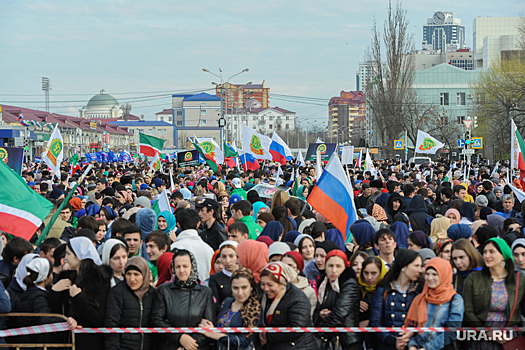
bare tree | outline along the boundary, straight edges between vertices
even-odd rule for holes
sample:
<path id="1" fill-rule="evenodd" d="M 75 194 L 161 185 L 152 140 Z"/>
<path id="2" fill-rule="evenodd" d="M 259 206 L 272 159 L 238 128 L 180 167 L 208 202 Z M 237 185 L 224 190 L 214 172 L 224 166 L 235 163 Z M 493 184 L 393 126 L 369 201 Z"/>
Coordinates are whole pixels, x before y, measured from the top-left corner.
<path id="1" fill-rule="evenodd" d="M 399 1 L 394 9 L 390 0 L 387 11 L 387 17 L 385 21 L 382 36 L 375 22 L 372 31 L 372 42 L 365 55 L 365 61 L 370 64 L 374 79 L 365 89 L 369 105 L 379 141 L 379 146 L 383 154 L 387 156 L 393 155 L 393 141 L 404 131 L 404 127 L 413 115 L 413 107 L 416 100 L 416 95 L 412 89 L 414 78 L 414 57 L 408 54 L 414 50 L 414 41 L 413 34 L 408 33 L 408 26 L 409 22 L 406 16 L 406 12 Z"/>

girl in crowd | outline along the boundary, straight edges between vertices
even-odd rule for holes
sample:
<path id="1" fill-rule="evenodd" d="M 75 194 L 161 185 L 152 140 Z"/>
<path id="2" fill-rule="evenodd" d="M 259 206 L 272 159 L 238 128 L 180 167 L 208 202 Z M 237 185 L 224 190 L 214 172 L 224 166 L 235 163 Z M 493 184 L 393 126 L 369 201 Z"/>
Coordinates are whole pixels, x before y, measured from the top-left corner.
<path id="1" fill-rule="evenodd" d="M 125 281 L 112 288 L 108 296 L 106 315 L 104 326 L 118 328 L 131 327 L 135 328 L 148 327 L 155 293 L 155 289 L 150 286 L 150 273 L 149 266 L 145 259 L 141 257 L 131 257 L 125 266 Z M 150 350 L 151 346 L 152 335 L 147 333 L 134 333 L 130 334 L 107 334 L 105 340 L 105 350 L 134 349 Z"/>
<path id="2" fill-rule="evenodd" d="M 420 281 L 420 277 L 422 260 L 418 253 L 414 251 L 406 249 L 400 249 L 397 254 L 394 262 L 389 272 L 381 282 L 375 293 L 372 303 L 370 313 L 370 327 L 400 327 L 404 325 L 409 308 L 415 296 L 421 292 L 422 288 Z M 401 349 L 407 346 L 412 333 L 374 333 L 376 340 L 376 350 L 392 350 Z"/>
<path id="3" fill-rule="evenodd" d="M 107 240 L 103 247 L 102 252 L 102 263 L 111 267 L 113 274 L 111 281 L 110 286 L 113 287 L 124 280 L 123 272 L 125 267 L 128 260 L 128 246 L 121 240 L 117 238 L 112 238 Z"/>
<path id="4" fill-rule="evenodd" d="M 232 273 L 231 282 L 233 298 L 227 298 L 222 305 L 217 318 L 217 327 L 255 327 L 259 326 L 261 313 L 261 304 L 254 277 L 250 270 L 246 268 L 241 268 Z M 243 349 L 254 349 L 256 337 L 253 333 L 228 333 L 206 332 L 204 336 L 218 341 L 219 350 L 224 350 L 232 348 Z M 215 327 L 210 321 L 204 320 L 198 327 L 209 328 Z"/>
<path id="5" fill-rule="evenodd" d="M 510 327 L 522 325 L 521 317 L 525 308 L 524 306 L 525 278 L 519 278 L 520 272 L 515 272 L 511 249 L 503 239 L 498 237 L 488 239 L 483 248 L 483 258 L 485 265 L 482 270 L 471 273 L 464 283 L 463 293 L 465 309 L 463 325 L 467 327 Z M 468 343 L 470 349 L 500 349 L 499 344 L 505 344 L 504 338 L 493 341 L 477 341 Z"/>
<path id="6" fill-rule="evenodd" d="M 320 327 L 357 327 L 359 323 L 359 313 L 358 309 L 360 298 L 359 289 L 355 272 L 350 266 L 345 253 L 340 250 L 333 250 L 326 256 L 326 276 L 319 288 L 318 296 L 319 306 L 319 313 L 315 315 L 316 320 L 316 325 Z M 360 338 L 358 334 L 353 332 L 336 334 L 328 334 L 326 340 L 337 347 L 339 342 L 344 350 L 354 350 L 360 348 Z"/>
<path id="7" fill-rule="evenodd" d="M 405 322 L 405 326 L 425 327 L 461 327 L 464 309 L 462 296 L 456 293 L 452 284 L 452 278 L 453 272 L 450 263 L 440 258 L 436 257 L 427 262 L 425 268 L 425 284 L 422 293 L 416 296 L 411 305 Z M 455 336 L 454 332 L 422 332 L 416 334 L 409 342 L 409 350 L 428 349 L 442 349 L 449 345 L 452 345 L 455 340 Z"/>
<path id="8" fill-rule="evenodd" d="M 160 212 L 157 219 L 157 225 L 158 229 L 163 231 L 167 234 L 169 235 L 173 232 L 172 231 L 176 230 L 176 220 L 173 214 L 169 211 L 165 210 L 165 211 Z"/>
<path id="9" fill-rule="evenodd" d="M 521 272 L 519 273 L 525 274 L 525 239 L 523 238 L 518 238 L 520 239 L 516 239 L 512 244 L 512 247 L 511 247 L 515 264 L 515 270 Z"/>
<path id="10" fill-rule="evenodd" d="M 453 286 L 458 293 L 462 294 L 465 281 L 472 272 L 481 270 L 482 262 L 482 258 L 480 254 L 468 240 L 461 238 L 452 244 L 451 254 L 452 258 L 452 267 L 456 269 L 456 272 L 453 277 Z"/>
<path id="11" fill-rule="evenodd" d="M 238 269 L 238 262 L 237 247 L 238 243 L 234 241 L 224 241 L 219 248 L 220 260 L 223 267 L 221 271 L 215 273 L 210 276 L 209 284 L 216 302 L 216 309 L 219 310 L 223 301 L 227 298 L 232 298 L 232 291 L 230 283 L 230 279 L 234 271 Z"/>
<path id="12" fill-rule="evenodd" d="M 283 235 L 284 229 L 282 225 L 282 224 L 277 221 L 270 221 L 270 222 L 266 224 L 262 231 L 261 236 L 267 236 L 272 239 L 273 242 L 280 242 Z"/>
<path id="13" fill-rule="evenodd" d="M 443 238 L 439 238 L 435 243 L 434 246 L 434 250 L 436 254 L 436 256 L 441 258 L 450 262 L 451 260 L 451 252 L 453 240 L 447 237 Z"/>
<path id="14" fill-rule="evenodd" d="M 110 281 L 113 273 L 108 265 L 103 267 L 92 241 L 86 237 L 76 237 L 69 240 L 66 247 L 66 259 L 70 270 L 63 271 L 57 276 L 57 281 L 52 287 L 49 295 L 51 308 L 54 313 L 63 314 L 70 317 L 69 326 L 96 327 L 102 327 L 104 323 L 107 297 L 110 290 Z M 102 349 L 104 345 L 103 334 L 77 334 L 76 339 L 77 349 Z"/>
<path id="15" fill-rule="evenodd" d="M 315 251 L 315 242 L 313 238 L 311 236 L 303 234 L 301 234 L 295 239 L 294 243 L 299 249 L 299 251 L 301 254 L 303 258 L 305 263 L 307 263 L 313 260 L 314 259 Z"/>
<path id="16" fill-rule="evenodd" d="M 308 298 L 310 302 L 311 308 L 311 314 L 312 316 L 317 305 L 317 298 L 315 290 L 311 287 L 309 285 L 307 278 L 299 275 L 304 268 L 304 261 L 300 253 L 293 251 L 289 251 L 282 255 L 281 261 L 289 266 L 297 273 L 297 277 L 292 283 L 304 293 Z"/>
<path id="17" fill-rule="evenodd" d="M 107 228 L 107 224 L 101 219 L 97 219 L 96 223 L 97 229 L 96 234 L 95 234 L 97 242 L 96 244 L 97 248 L 105 241 L 104 236 L 105 238 Z"/>
<path id="18" fill-rule="evenodd" d="M 157 288 L 161 285 L 167 282 L 170 282 L 172 277 L 171 268 L 171 263 L 173 256 L 173 252 L 166 252 L 161 255 L 157 261 L 158 278 L 157 282 L 155 286 Z"/>
<path id="19" fill-rule="evenodd" d="M 410 249 L 416 251 L 416 252 L 424 248 L 427 248 L 432 249 L 431 243 L 426 235 L 423 231 L 415 231 L 409 235 L 408 238 L 408 249 Z"/>
<path id="20" fill-rule="evenodd" d="M 361 292 L 360 308 L 360 314 L 359 318 L 360 322 L 360 327 L 364 327 L 368 326 L 370 315 L 370 309 L 375 292 L 378 284 L 384 277 L 388 271 L 385 266 L 383 260 L 377 257 L 369 257 L 364 260 L 359 276 L 358 274 L 358 280 Z"/>
<path id="21" fill-rule="evenodd" d="M 376 231 L 372 225 L 368 221 L 364 220 L 359 220 L 350 226 L 351 231 L 353 235 L 354 243 L 358 246 L 354 249 L 365 252 L 369 256 L 375 256 L 373 244 L 373 238 Z"/>
<path id="22" fill-rule="evenodd" d="M 326 255 L 331 251 L 335 249 L 339 249 L 335 243 L 328 241 L 322 242 L 316 242 L 316 248 L 315 253 L 314 260 L 306 264 L 303 273 L 308 280 L 313 289 L 317 292 L 317 288 L 324 279 L 325 275 L 325 263 Z"/>
<path id="23" fill-rule="evenodd" d="M 241 267 L 245 267 L 251 270 L 254 276 L 255 281 L 259 286 L 261 272 L 268 262 L 269 249 L 267 245 L 261 242 L 250 240 L 246 240 L 238 244 L 237 250 L 239 261 Z"/>
<path id="24" fill-rule="evenodd" d="M 180 249 L 175 251 L 172 262 L 173 282 L 164 284 L 159 287 L 155 295 L 151 317 L 151 327 L 196 327 L 200 324 L 202 319 L 209 320 L 215 319 L 215 306 L 213 300 L 213 294 L 209 288 L 198 283 L 198 277 L 197 264 L 194 255 L 188 250 Z M 197 333 L 187 334 L 166 333 L 160 336 L 161 341 L 158 348 L 163 350 L 183 348 L 189 350 L 209 350 L 209 342 L 205 336 Z"/>
<path id="25" fill-rule="evenodd" d="M 450 227 L 451 223 L 450 219 L 446 217 L 436 217 L 433 221 L 432 219 L 430 238 L 434 245 L 435 245 L 438 240 L 440 239 L 447 238 L 447 229 Z"/>
<path id="26" fill-rule="evenodd" d="M 39 255 L 31 253 L 23 256 L 18 265 L 14 276 L 6 290 L 9 294 L 14 309 L 16 309 L 16 305 L 23 292 L 28 288 L 23 281 L 27 275 L 26 266 L 34 259 Z"/>
<path id="27" fill-rule="evenodd" d="M 362 251 L 357 251 L 359 252 L 355 252 L 350 261 L 350 265 L 357 275 L 360 275 L 364 261 L 369 257 L 366 253 Z"/>
<path id="28" fill-rule="evenodd" d="M 451 225 L 455 224 L 459 224 L 461 219 L 461 216 L 458 210 L 454 209 L 448 209 L 445 213 L 445 217 L 446 217 L 450 219 L 450 223 Z"/>
<path id="29" fill-rule="evenodd" d="M 304 293 L 293 285 L 292 281 L 296 280 L 296 274 L 294 270 L 282 262 L 272 262 L 265 267 L 261 273 L 261 287 L 264 292 L 261 304 L 263 327 L 311 327 L 310 306 L 310 302 Z M 312 333 L 262 333 L 258 336 L 264 350 L 290 350 L 294 349 L 307 350 L 316 350 L 317 348 Z"/>

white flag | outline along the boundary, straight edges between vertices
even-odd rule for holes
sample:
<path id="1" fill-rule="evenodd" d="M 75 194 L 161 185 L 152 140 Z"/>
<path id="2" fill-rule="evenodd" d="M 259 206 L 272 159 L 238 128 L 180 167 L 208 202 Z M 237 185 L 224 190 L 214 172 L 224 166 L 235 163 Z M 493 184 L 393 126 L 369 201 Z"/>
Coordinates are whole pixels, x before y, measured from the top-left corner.
<path id="1" fill-rule="evenodd" d="M 161 165 L 160 156 L 159 158 L 160 153 L 158 151 L 153 158 L 153 159 L 149 166 L 155 171 L 159 171 L 161 169 Z"/>
<path id="2" fill-rule="evenodd" d="M 513 120 L 511 122 L 511 168 L 514 169 L 518 169 L 519 165 L 519 154 L 521 151 L 516 133 L 516 126 Z"/>
<path id="3" fill-rule="evenodd" d="M 325 143 L 318 137 L 316 141 L 316 143 Z"/>
<path id="4" fill-rule="evenodd" d="M 353 164 L 353 160 L 354 146 L 344 146 L 342 149 L 342 155 L 341 159 L 342 159 L 341 163 L 344 164 Z"/>
<path id="5" fill-rule="evenodd" d="M 63 161 L 64 147 L 63 139 L 57 125 L 53 131 L 47 144 L 46 148 L 42 157 L 42 160 L 49 166 L 56 176 L 60 179 L 60 165 Z"/>
<path id="6" fill-rule="evenodd" d="M 167 211 L 172 212 L 172 210 L 169 203 L 167 191 L 168 190 L 164 189 L 163 192 L 158 195 L 158 201 L 159 209 L 162 213 L 162 211 Z"/>
<path id="7" fill-rule="evenodd" d="M 306 164 L 302 155 L 302 153 L 300 149 L 298 151 L 297 159 L 297 163 L 298 167 L 301 166 L 305 166 Z"/>
<path id="8" fill-rule="evenodd" d="M 319 179 L 321 176 L 323 169 L 322 170 L 322 165 L 321 154 L 319 150 L 317 150 L 316 155 L 316 180 L 320 180 Z"/>
<path id="9" fill-rule="evenodd" d="M 370 171 L 371 175 L 374 177 L 375 180 L 376 174 L 376 170 L 372 160 L 368 149 L 367 148 L 365 159 L 365 171 Z"/>
<path id="10" fill-rule="evenodd" d="M 244 153 L 251 154 L 254 158 L 259 159 L 264 159 L 271 160 L 273 159 L 272 155 L 269 151 L 270 145 L 272 141 L 269 137 L 261 134 L 242 124 L 242 131 L 243 137 L 242 142 L 242 146 Z"/>
<path id="11" fill-rule="evenodd" d="M 438 149 L 443 148 L 444 144 L 431 136 L 427 133 L 420 130 L 418 130 L 415 153 L 422 153 L 435 154 Z"/>
<path id="12" fill-rule="evenodd" d="M 172 167 L 171 169 L 170 167 L 169 171 L 171 187 L 171 191 L 172 193 L 175 192 L 175 187 L 173 177 Z"/>
<path id="13" fill-rule="evenodd" d="M 201 147 L 204 152 L 209 158 L 209 159 L 213 161 L 219 165 L 224 163 L 224 154 L 218 144 L 214 140 L 213 138 L 199 138 L 194 135 L 194 138 Z"/>

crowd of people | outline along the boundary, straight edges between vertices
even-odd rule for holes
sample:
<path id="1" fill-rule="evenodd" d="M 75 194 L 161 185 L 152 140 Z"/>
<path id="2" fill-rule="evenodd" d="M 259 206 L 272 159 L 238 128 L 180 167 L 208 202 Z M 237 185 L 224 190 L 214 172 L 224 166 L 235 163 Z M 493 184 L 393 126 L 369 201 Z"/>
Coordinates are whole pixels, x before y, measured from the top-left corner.
<path id="1" fill-rule="evenodd" d="M 494 169 L 480 162 L 463 172 L 460 165 L 441 161 L 431 166 L 399 165 L 393 160 L 376 160 L 377 175 L 357 168 L 347 170 L 353 189 L 357 219 L 347 232 L 342 232 L 307 202 L 316 181 L 315 166 L 263 162 L 258 170 L 245 172 L 227 168 L 214 172 L 203 166 L 180 168 L 168 162 L 156 173 L 145 164 L 97 163 L 79 186 L 82 169 L 70 177 L 65 170 L 54 177 L 45 165 L 27 164 L 23 174 L 29 187 L 52 202 L 54 207 L 30 241 L 5 232 L 1 233 L 0 288 L 0 312 L 51 313 L 67 316 L 70 329 L 101 327 L 368 327 L 420 326 L 425 327 L 497 327 L 521 326 L 525 308 L 525 250 L 522 209 L 513 190 L 521 187 L 519 178 L 507 185 L 504 169 Z M 342 333 L 233 333 L 205 332 L 201 333 L 138 333 L 76 334 L 77 349 L 245 349 L 437 350 L 442 349 L 502 349 L 506 339 L 459 341 L 455 332 Z M 60 332 L 4 338 L 9 343 L 67 342 L 72 333 Z M 0 321 L 4 329 L 59 322 L 57 317 L 6 317 Z M 268 198 L 252 188 L 261 183 L 277 186 L 277 191 Z M 159 209 L 160 198 L 168 192 L 169 208 Z M 52 226 L 41 244 L 35 245 L 46 225 Z M 51 219 L 58 209 L 60 215 L 54 223 Z M 446 178 L 452 166 L 453 179 Z"/>

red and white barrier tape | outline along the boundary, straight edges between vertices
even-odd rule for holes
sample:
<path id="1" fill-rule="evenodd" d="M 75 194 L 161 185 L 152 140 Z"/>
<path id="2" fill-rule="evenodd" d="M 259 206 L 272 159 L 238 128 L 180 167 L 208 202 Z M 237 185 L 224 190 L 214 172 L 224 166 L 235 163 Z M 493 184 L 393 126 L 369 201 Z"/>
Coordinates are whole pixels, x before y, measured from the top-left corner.
<path id="1" fill-rule="evenodd" d="M 413 331 L 414 332 L 433 332 L 456 331 L 465 331 L 472 330 L 477 331 L 504 330 L 525 331 L 525 327 L 460 327 L 456 328 L 434 327 L 265 327 L 251 327 L 253 328 L 241 327 L 207 328 L 190 327 L 167 327 L 163 328 L 90 328 L 76 329 L 74 333 L 202 333 L 207 332 L 230 333 L 308 333 L 306 332 L 325 333 L 355 332 L 364 333 L 389 332 Z"/>
<path id="2" fill-rule="evenodd" d="M 69 331 L 69 327 L 66 321 L 61 323 L 57 323 L 40 325 L 3 330 L 0 330 L 0 337 L 4 337 L 24 335 L 28 335 L 37 334 L 58 332 L 65 331 Z"/>

